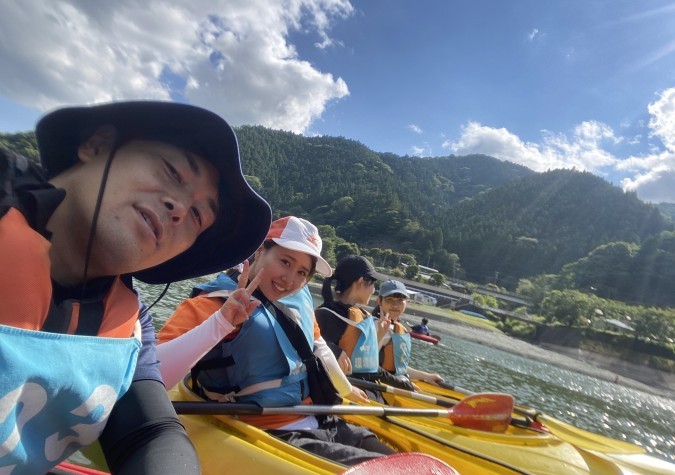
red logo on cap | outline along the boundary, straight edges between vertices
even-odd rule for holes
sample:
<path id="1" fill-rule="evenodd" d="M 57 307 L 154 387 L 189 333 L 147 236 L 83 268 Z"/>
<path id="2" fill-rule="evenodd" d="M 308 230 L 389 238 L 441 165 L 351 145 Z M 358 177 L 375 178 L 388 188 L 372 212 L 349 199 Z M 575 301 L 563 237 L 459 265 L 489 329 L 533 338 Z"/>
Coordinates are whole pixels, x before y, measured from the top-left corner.
<path id="1" fill-rule="evenodd" d="M 319 239 L 317 235 L 315 234 L 313 234 L 309 236 L 308 235 L 307 239 L 313 246 L 318 248 L 318 241 Z"/>

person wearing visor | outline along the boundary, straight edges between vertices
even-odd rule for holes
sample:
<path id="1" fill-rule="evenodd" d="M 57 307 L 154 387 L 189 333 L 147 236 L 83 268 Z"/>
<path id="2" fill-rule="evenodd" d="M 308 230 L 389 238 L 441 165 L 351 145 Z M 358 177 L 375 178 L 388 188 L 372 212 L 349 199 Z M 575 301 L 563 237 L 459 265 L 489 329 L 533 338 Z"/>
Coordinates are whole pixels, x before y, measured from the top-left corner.
<path id="1" fill-rule="evenodd" d="M 383 369 L 399 378 L 405 378 L 425 381 L 436 385 L 444 380 L 439 374 L 426 372 L 409 367 L 411 351 L 411 338 L 406 328 L 401 322 L 401 318 L 405 311 L 410 294 L 402 282 L 395 280 L 388 280 L 380 285 L 377 300 L 377 304 L 373 311 L 373 315 L 380 320 L 384 319 L 389 321 L 388 329 L 379 343 L 380 350 L 379 355 L 379 363 Z M 414 383 L 410 383 L 417 389 Z"/>
<path id="2" fill-rule="evenodd" d="M 189 371 L 191 389 L 206 399 L 224 402 L 254 403 L 264 407 L 294 406 L 303 403 L 325 403 L 314 398 L 332 396 L 314 393 L 303 361 L 303 347 L 323 360 L 327 368 L 334 402 L 342 401 L 334 393 L 366 403 L 365 393 L 351 385 L 342 372 L 333 354 L 323 340 L 313 315 L 313 303 L 307 285 L 313 274 L 331 275 L 331 267 L 321 256 L 322 241 L 315 226 L 307 220 L 291 216 L 274 221 L 263 244 L 243 266 L 218 275 L 216 279 L 196 287 L 192 297 L 181 304 L 159 332 L 158 356 L 162 364 L 162 373 L 167 384 L 178 383 Z M 339 463 L 352 465 L 395 452 L 366 429 L 352 425 L 337 417 L 290 415 L 238 415 L 239 419 L 267 431 L 291 444 Z"/>
<path id="3" fill-rule="evenodd" d="M 379 342 L 389 329 L 390 323 L 388 319 L 377 320 L 364 308 L 369 302 L 375 290 L 375 281 L 386 280 L 385 276 L 375 271 L 374 266 L 363 256 L 349 255 L 339 261 L 333 274 L 325 279 L 322 288 L 323 303 L 315 310 L 315 315 L 322 334 L 333 352 L 345 373 L 361 379 L 391 383 L 395 383 L 393 376 L 379 367 Z M 384 399 L 378 392 L 367 390 L 366 392 L 371 399 L 384 403 Z M 407 389 L 413 389 L 408 383 Z"/>
<path id="4" fill-rule="evenodd" d="M 200 472 L 198 457 L 169 401 L 159 371 L 151 316 L 133 288 L 132 277 L 150 284 L 166 284 L 207 274 L 236 264 L 254 252 L 264 238 L 271 222 L 271 209 L 247 184 L 241 171 L 237 141 L 233 130 L 222 118 L 200 107 L 166 102 L 134 101 L 57 109 L 40 119 L 35 130 L 41 167 L 12 152 L 3 150 L 0 159 L 0 363 L 3 373 L 0 383 L 0 444 L 0 473 L 45 473 L 78 449 L 99 440 L 111 472 L 117 474 L 187 474 Z"/>

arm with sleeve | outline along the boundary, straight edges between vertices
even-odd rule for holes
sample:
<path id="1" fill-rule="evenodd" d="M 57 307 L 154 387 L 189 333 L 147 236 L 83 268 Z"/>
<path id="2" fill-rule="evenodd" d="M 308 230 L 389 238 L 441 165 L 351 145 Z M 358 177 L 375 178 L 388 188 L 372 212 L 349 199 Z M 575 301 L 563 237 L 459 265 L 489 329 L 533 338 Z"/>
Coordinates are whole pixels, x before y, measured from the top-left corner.
<path id="1" fill-rule="evenodd" d="M 220 310 L 223 300 L 219 298 L 202 298 L 187 299 L 178 308 L 159 333 L 160 344 L 157 348 L 157 355 L 160 362 L 161 376 L 167 388 L 171 388 L 181 380 L 200 359 L 218 343 L 236 328 L 224 318 Z"/>

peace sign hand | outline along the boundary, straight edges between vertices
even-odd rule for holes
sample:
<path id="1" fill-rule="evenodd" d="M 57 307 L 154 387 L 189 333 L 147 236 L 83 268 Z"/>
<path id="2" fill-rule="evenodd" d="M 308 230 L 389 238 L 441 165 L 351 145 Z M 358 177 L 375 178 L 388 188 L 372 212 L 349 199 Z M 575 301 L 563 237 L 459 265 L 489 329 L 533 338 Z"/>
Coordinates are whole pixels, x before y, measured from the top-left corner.
<path id="1" fill-rule="evenodd" d="M 237 289 L 231 293 L 221 308 L 220 311 L 224 318 L 234 326 L 238 326 L 245 322 L 261 302 L 258 300 L 251 300 L 252 293 L 256 290 L 264 273 L 262 268 L 247 286 L 249 270 L 249 261 L 244 261 L 242 271 L 238 281 Z"/>

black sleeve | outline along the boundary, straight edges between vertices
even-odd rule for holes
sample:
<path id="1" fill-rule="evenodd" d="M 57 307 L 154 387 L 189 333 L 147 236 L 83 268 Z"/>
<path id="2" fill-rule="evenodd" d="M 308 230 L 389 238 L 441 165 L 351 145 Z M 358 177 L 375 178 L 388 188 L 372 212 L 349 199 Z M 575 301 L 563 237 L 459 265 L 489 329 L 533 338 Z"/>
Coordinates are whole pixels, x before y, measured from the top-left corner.
<path id="1" fill-rule="evenodd" d="M 133 382 L 125 395 L 115 404 L 103 433 L 100 438 L 100 443 L 112 474 L 119 475 L 135 474 L 160 475 L 187 475 L 200 473 L 199 461 L 194 448 L 177 416 L 162 384 L 154 380 L 140 380 Z"/>
<path id="2" fill-rule="evenodd" d="M 338 346 L 339 341 L 345 331 L 347 324 L 336 316 L 329 310 L 320 307 L 315 310 L 315 317 L 321 332 L 321 335 L 329 345 Z"/>

